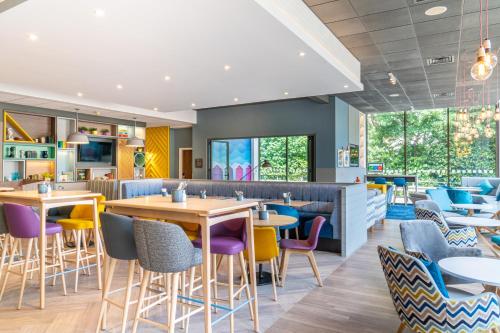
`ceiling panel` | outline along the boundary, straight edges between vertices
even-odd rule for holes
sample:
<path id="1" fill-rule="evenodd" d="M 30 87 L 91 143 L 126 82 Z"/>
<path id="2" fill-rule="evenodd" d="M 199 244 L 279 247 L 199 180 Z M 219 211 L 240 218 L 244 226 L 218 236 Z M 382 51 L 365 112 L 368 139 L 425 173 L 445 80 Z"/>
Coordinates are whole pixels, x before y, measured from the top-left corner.
<path id="1" fill-rule="evenodd" d="M 405 0 L 375 0 L 377 1 L 371 0 L 351 0 L 351 4 L 355 9 L 358 15 L 362 16 L 398 9 L 407 7 Z"/>
<path id="2" fill-rule="evenodd" d="M 338 0 L 336 1 L 328 2 L 323 4 L 311 7 L 312 11 L 324 22 L 327 23 L 339 21 L 348 19 L 353 18 L 357 16 L 353 8 L 348 0 Z"/>

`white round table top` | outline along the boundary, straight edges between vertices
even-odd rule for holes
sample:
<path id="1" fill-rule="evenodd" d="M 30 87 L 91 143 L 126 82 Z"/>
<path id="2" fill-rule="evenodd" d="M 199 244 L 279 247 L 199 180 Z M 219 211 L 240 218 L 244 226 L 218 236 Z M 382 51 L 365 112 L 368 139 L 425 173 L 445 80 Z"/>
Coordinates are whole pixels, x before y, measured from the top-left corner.
<path id="1" fill-rule="evenodd" d="M 478 187 L 457 187 L 454 189 L 461 190 L 473 193 L 478 193 L 482 191 L 482 189 Z"/>
<path id="2" fill-rule="evenodd" d="M 269 214 L 269 219 L 265 220 L 261 220 L 258 218 L 258 214 L 254 214 L 254 218 L 253 221 L 254 227 L 277 227 L 289 225 L 297 222 L 297 218 L 291 216 L 274 214 Z"/>
<path id="3" fill-rule="evenodd" d="M 452 207 L 460 209 L 473 210 L 483 210 L 487 209 L 489 210 L 493 210 L 497 208 L 493 205 L 485 204 L 451 204 Z"/>
<path id="4" fill-rule="evenodd" d="M 444 272 L 457 277 L 469 279 L 481 283 L 491 286 L 500 287 L 500 260 L 480 257 L 449 257 L 439 261 L 438 264 Z"/>
<path id="5" fill-rule="evenodd" d="M 448 222 L 454 224 L 473 227 L 481 227 L 500 228 L 500 220 L 494 219 L 475 217 L 469 217 L 462 216 L 458 217 L 447 217 L 446 220 Z"/>

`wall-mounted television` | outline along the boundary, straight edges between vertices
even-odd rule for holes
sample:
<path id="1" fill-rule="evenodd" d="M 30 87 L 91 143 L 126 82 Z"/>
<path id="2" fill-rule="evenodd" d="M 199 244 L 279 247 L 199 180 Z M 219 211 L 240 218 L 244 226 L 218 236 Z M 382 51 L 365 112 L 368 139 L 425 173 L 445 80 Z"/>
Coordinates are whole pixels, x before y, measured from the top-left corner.
<path id="1" fill-rule="evenodd" d="M 369 163 L 368 166 L 368 173 L 383 173 L 384 171 L 384 163 Z"/>
<path id="2" fill-rule="evenodd" d="M 78 145 L 78 162 L 92 162 L 107 163 L 112 164 L 114 159 L 114 150 L 115 152 L 114 143 L 112 140 L 89 140 L 89 144 L 84 144 Z"/>

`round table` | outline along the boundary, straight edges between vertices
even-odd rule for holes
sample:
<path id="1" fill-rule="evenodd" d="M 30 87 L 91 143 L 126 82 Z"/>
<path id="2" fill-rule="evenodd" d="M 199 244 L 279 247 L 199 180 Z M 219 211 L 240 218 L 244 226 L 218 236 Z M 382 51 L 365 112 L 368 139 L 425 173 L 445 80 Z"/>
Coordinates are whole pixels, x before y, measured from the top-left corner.
<path id="1" fill-rule="evenodd" d="M 288 225 L 293 224 L 297 222 L 297 218 L 291 216 L 274 214 L 269 214 L 269 218 L 266 220 L 261 220 L 258 218 L 258 214 L 254 214 L 254 219 L 253 221 L 254 227 L 273 227 L 277 228 Z M 271 284 L 272 280 L 271 273 L 264 271 L 262 264 L 259 264 L 259 268 L 257 274 L 257 285 L 264 285 Z"/>
<path id="2" fill-rule="evenodd" d="M 452 204 L 450 205 L 454 208 L 460 209 L 464 209 L 468 211 L 468 216 L 473 216 L 475 210 L 488 210 L 495 211 L 496 213 L 497 208 L 495 205 L 483 204 Z"/>
<path id="3" fill-rule="evenodd" d="M 500 220 L 494 219 L 483 218 L 475 217 L 449 217 L 445 220 L 450 223 L 475 228 L 477 234 L 479 238 L 483 240 L 493 253 L 498 257 L 500 257 L 500 253 L 496 246 L 491 243 L 481 232 L 480 229 L 487 229 L 491 233 L 495 233 L 496 229 L 500 229 Z"/>
<path id="4" fill-rule="evenodd" d="M 443 271 L 456 277 L 468 279 L 480 283 L 490 286 L 500 287 L 500 260 L 480 257 L 449 257 L 439 261 L 438 264 Z"/>

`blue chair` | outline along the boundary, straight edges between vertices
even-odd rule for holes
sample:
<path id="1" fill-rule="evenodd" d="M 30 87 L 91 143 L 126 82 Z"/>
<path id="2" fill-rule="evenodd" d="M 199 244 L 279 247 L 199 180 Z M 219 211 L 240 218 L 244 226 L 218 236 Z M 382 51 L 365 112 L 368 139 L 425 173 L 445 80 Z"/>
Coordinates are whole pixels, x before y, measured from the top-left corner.
<path id="1" fill-rule="evenodd" d="M 426 192 L 427 195 L 430 196 L 431 200 L 435 202 L 439 207 L 442 211 L 452 212 L 457 211 L 450 205 L 453 203 L 450 198 L 446 189 L 444 188 L 439 188 L 435 189 L 427 189 Z"/>
<path id="2" fill-rule="evenodd" d="M 386 195 L 387 205 L 390 205 L 392 202 L 393 197 L 394 193 L 394 188 L 396 187 L 392 185 L 388 185 L 390 186 L 387 186 L 387 190 Z"/>
<path id="3" fill-rule="evenodd" d="M 398 192 L 398 188 L 400 188 L 403 190 L 404 204 L 407 205 L 408 197 L 408 188 L 407 183 L 405 178 L 394 178 L 394 180 L 393 182 L 395 187 L 394 192 L 394 203 L 396 203 L 397 196 Z"/>
<path id="4" fill-rule="evenodd" d="M 280 227 L 280 230 L 285 230 L 285 238 L 289 238 L 289 230 L 291 229 L 295 229 L 296 237 L 296 239 L 299 239 L 299 235 L 298 228 L 300 224 L 299 221 L 299 214 L 297 210 L 291 207 L 283 205 L 277 204 L 267 204 L 267 209 L 276 211 L 278 215 L 285 215 L 297 218 L 297 222 L 289 225 Z"/>
<path id="5" fill-rule="evenodd" d="M 378 177 L 374 179 L 374 183 L 377 184 L 387 184 L 387 182 L 386 178 L 382 177 Z"/>

